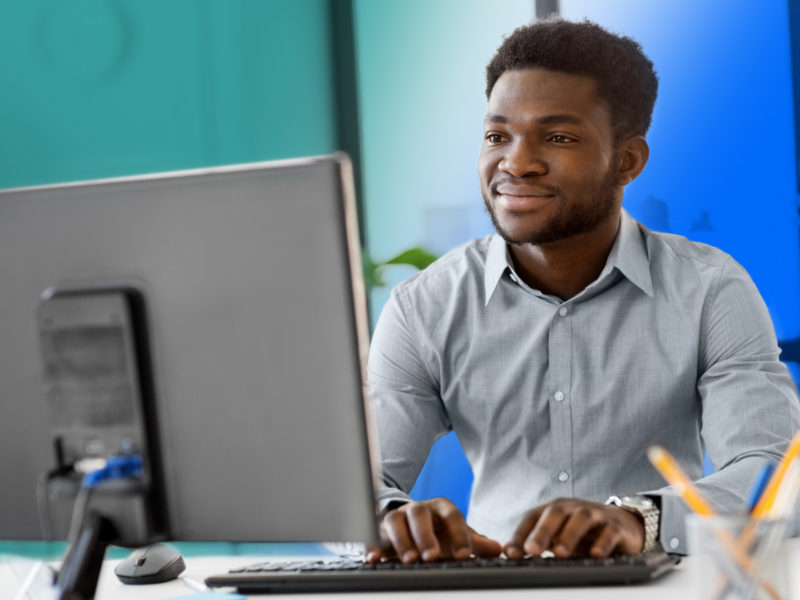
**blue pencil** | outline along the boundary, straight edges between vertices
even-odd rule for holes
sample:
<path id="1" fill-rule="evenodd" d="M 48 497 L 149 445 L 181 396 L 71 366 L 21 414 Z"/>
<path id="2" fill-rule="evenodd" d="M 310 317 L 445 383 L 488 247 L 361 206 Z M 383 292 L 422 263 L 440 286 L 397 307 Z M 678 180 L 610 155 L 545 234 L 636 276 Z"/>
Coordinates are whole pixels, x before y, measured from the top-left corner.
<path id="1" fill-rule="evenodd" d="M 768 462 L 760 470 L 755 480 L 748 496 L 746 506 L 748 515 L 752 512 L 763 494 L 772 475 L 775 469 L 775 464 L 772 462 Z"/>

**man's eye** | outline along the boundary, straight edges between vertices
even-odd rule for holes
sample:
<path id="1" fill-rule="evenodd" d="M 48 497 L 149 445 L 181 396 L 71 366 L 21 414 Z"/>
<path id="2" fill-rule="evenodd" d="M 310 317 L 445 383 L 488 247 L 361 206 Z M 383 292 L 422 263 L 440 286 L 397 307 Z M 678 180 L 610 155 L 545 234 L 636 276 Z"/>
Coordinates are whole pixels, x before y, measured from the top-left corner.
<path id="1" fill-rule="evenodd" d="M 488 141 L 493 144 L 495 144 L 500 143 L 503 139 L 501 135 L 495 134 L 490 134 L 486 136 L 487 141 Z"/>
<path id="2" fill-rule="evenodd" d="M 572 139 L 562 135 L 555 135 L 550 138 L 551 141 L 561 144 L 570 142 L 575 141 Z"/>

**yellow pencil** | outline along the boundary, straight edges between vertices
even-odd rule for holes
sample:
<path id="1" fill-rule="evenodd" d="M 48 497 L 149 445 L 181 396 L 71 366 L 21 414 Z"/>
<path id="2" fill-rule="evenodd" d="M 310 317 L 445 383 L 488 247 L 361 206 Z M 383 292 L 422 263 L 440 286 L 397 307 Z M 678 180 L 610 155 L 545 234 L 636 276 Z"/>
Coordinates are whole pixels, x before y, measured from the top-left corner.
<path id="1" fill-rule="evenodd" d="M 676 490 L 689 507 L 696 513 L 706 516 L 714 516 L 715 512 L 695 488 L 691 480 L 667 450 L 660 446 L 655 445 L 648 448 L 648 459 L 670 485 L 674 486 Z"/>
<path id="2" fill-rule="evenodd" d="M 752 512 L 753 519 L 767 518 L 769 514 L 776 497 L 779 489 L 792 461 L 800 455 L 800 431 L 794 437 L 787 450 L 777 467 L 762 495 Z"/>

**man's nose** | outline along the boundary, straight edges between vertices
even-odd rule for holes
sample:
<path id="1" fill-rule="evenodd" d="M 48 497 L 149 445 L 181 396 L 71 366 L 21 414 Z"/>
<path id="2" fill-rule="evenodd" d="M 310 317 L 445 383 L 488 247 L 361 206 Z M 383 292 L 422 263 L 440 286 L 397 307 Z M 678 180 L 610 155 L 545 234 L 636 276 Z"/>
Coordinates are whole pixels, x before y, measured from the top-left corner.
<path id="1" fill-rule="evenodd" d="M 542 150 L 539 145 L 529 141 L 523 140 L 518 140 L 507 146 L 507 152 L 499 164 L 499 169 L 516 177 L 522 177 L 532 175 L 542 175 L 546 174 L 548 170 L 548 166 L 542 156 Z"/>

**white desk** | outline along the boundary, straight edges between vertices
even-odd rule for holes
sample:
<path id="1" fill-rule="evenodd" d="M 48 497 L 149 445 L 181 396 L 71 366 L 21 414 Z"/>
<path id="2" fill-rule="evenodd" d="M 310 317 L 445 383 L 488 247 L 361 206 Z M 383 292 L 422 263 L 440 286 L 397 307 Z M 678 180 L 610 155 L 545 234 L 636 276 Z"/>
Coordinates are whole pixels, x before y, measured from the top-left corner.
<path id="1" fill-rule="evenodd" d="M 461 599 L 498 598 L 536 600 L 546 598 L 550 600 L 583 600 L 590 597 L 594 600 L 692 600 L 691 558 L 686 558 L 675 570 L 655 582 L 643 585 L 612 587 L 545 588 L 535 589 L 427 592 L 360 593 L 352 595 L 359 600 L 370 600 L 381 597 L 396 600 Z M 106 561 L 102 570 L 96 600 L 162 600 L 195 594 L 186 585 L 177 580 L 162 584 L 143 586 L 125 586 L 114 576 L 113 569 L 119 561 Z M 201 582 L 208 576 L 225 572 L 229 569 L 266 560 L 274 561 L 282 559 L 275 557 L 231 556 L 225 557 L 199 557 L 186 559 L 187 567 L 184 575 Z M 792 589 L 791 600 L 800 600 L 800 538 L 786 541 Z M 18 586 L 16 579 L 7 566 L 1 565 L 0 570 L 0 598 L 13 599 Z M 290 600 L 319 599 L 323 594 L 282 596 Z M 328 597 L 340 599 L 348 596 L 344 594 L 332 594 Z M 262 600 L 276 596 L 251 596 Z"/>

